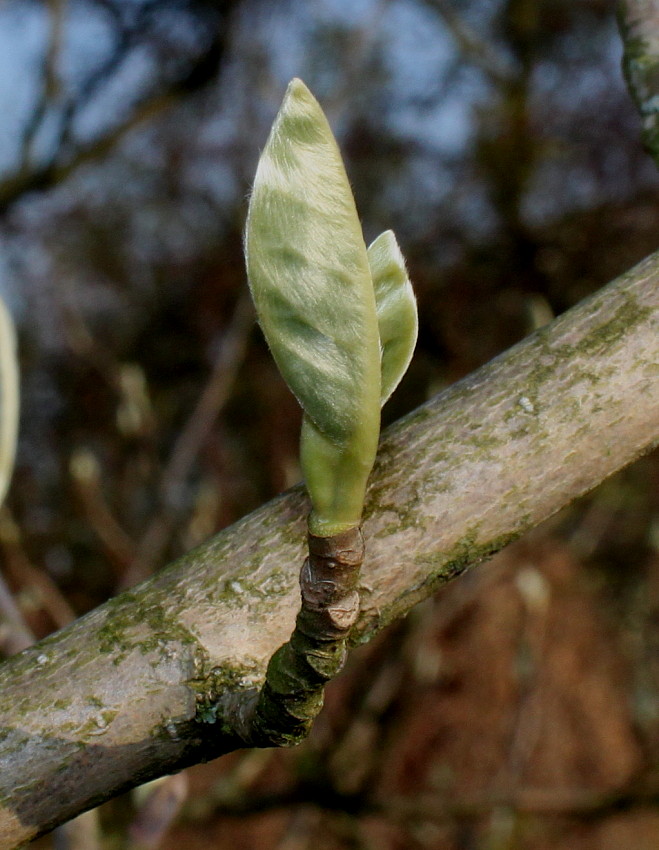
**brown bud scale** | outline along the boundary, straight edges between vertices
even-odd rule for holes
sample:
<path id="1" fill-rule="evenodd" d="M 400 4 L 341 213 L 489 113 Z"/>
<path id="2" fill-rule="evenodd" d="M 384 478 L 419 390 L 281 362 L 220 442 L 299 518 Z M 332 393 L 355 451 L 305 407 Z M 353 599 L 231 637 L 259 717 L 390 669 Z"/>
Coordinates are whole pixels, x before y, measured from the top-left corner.
<path id="1" fill-rule="evenodd" d="M 359 614 L 359 595 L 357 590 L 361 565 L 364 557 L 364 543 L 360 528 L 356 527 L 332 537 L 308 536 L 309 555 L 304 563 L 300 574 L 301 606 L 291 638 L 272 657 L 267 669 L 265 682 L 254 703 L 244 736 L 249 746 L 284 746 L 298 743 L 307 735 L 313 721 L 322 707 L 324 685 L 339 672 L 345 662 L 347 637 Z"/>

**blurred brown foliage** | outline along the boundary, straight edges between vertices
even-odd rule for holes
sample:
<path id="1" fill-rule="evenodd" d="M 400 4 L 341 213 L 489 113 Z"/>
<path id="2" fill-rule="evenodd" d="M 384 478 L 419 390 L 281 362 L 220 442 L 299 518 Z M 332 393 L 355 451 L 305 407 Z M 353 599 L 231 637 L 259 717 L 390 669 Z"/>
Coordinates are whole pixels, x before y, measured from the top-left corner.
<path id="1" fill-rule="evenodd" d="M 34 83 L 3 142 L 5 170 L 0 175 L 0 285 L 14 307 L 22 337 L 23 413 L 17 473 L 0 524 L 2 570 L 28 627 L 39 638 L 159 567 L 297 480 L 298 408 L 281 382 L 250 316 L 240 236 L 251 174 L 288 76 L 301 75 L 325 105 L 347 160 L 367 239 L 392 226 L 399 236 L 419 299 L 421 330 L 416 360 L 385 415 L 389 422 L 509 346 L 657 248 L 659 176 L 641 148 L 639 122 L 621 79 L 619 43 L 611 0 L 364 0 L 357 2 L 88 0 L 75 4 L 10 0 L 0 8 L 0 46 Z M 161 794 L 155 816 L 165 828 L 178 811 L 179 823 L 148 846 L 295 848 L 581 849 L 658 846 L 658 757 L 659 461 L 655 453 L 622 473 L 485 566 L 459 580 L 369 646 L 355 651 L 309 741 L 296 751 L 239 753 L 189 772 L 190 788 Z M 108 846 L 146 846 L 136 825 L 136 797 L 107 805 L 100 815 Z"/>

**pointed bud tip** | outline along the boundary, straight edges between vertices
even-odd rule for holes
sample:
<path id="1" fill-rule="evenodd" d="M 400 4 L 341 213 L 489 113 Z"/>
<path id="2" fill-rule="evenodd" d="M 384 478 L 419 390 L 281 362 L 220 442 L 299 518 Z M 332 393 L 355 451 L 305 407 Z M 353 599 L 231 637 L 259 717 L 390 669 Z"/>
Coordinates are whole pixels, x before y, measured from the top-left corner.
<path id="1" fill-rule="evenodd" d="M 299 78 L 295 77 L 288 84 L 284 98 L 284 104 L 291 99 L 306 101 L 315 101 L 315 99 L 311 92 L 304 82 Z"/>
<path id="2" fill-rule="evenodd" d="M 308 92 L 309 90 L 305 83 L 298 77 L 293 77 L 290 81 L 287 88 L 287 93 L 295 94 L 304 92 Z"/>
<path id="3" fill-rule="evenodd" d="M 405 260 L 393 230 L 387 230 L 380 234 L 371 244 L 368 249 L 369 255 L 371 259 L 371 263 L 375 263 L 379 266 L 393 261 L 397 265 L 405 270 Z"/>
<path id="4" fill-rule="evenodd" d="M 398 249 L 398 244 L 393 230 L 389 229 L 380 234 L 371 244 L 368 248 L 377 248 L 383 246 L 391 247 L 395 246 Z"/>

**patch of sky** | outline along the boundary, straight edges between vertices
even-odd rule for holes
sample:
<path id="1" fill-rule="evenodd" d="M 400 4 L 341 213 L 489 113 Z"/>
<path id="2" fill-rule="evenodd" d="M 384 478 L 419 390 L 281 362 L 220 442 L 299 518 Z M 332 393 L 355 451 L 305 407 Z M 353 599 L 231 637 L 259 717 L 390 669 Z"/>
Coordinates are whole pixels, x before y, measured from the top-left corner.
<path id="1" fill-rule="evenodd" d="M 491 38 L 491 33 L 483 33 L 484 30 L 495 24 L 498 19 L 500 19 L 505 12 L 505 5 L 508 0 L 463 0 L 458 4 L 453 0 L 449 0 L 457 13 L 464 22 L 466 24 L 475 31 L 480 31 L 485 38 Z"/>
<path id="2" fill-rule="evenodd" d="M 224 155 L 231 149 L 232 141 L 236 134 L 236 127 L 234 115 L 227 110 L 220 108 L 211 112 L 205 119 L 197 134 L 197 148 L 201 158 L 211 157 L 215 160 Z M 230 96 L 225 100 L 231 100 Z"/>
<path id="3" fill-rule="evenodd" d="M 450 168 L 442 167 L 442 162 L 429 164 L 427 160 L 414 158 L 408 162 L 404 172 L 395 179 L 384 183 L 378 195 L 376 208 L 371 212 L 375 214 L 378 225 L 369 236 L 372 240 L 387 221 L 396 220 L 398 236 L 403 240 L 418 238 L 420 233 L 428 226 L 429 218 L 435 215 L 445 206 L 453 191 L 455 174 Z"/>
<path id="4" fill-rule="evenodd" d="M 62 54 L 59 66 L 60 78 L 68 93 L 75 93 L 97 69 L 101 67 L 116 43 L 117 33 L 113 20 L 103 11 L 102 4 L 79 2 L 66 4 L 67 17 L 64 29 Z"/>
<path id="5" fill-rule="evenodd" d="M 458 184 L 453 195 L 449 200 L 447 211 L 447 220 L 451 222 L 451 228 L 468 232 L 470 241 L 474 244 L 487 242 L 495 238 L 499 225 L 498 216 L 493 206 L 486 186 L 479 182 L 465 180 L 462 184 Z"/>
<path id="6" fill-rule="evenodd" d="M 312 77 L 310 56 L 313 52 L 314 19 L 316 3 L 300 3 L 296 0 L 283 0 L 277 3 L 265 3 L 260 0 L 245 0 L 241 6 L 236 20 L 230 59 L 223 72 L 223 83 L 217 96 L 218 108 L 206 123 L 203 133 L 205 144 L 224 146 L 244 140 L 246 126 L 254 141 L 253 148 L 242 157 L 249 168 L 249 177 L 242 175 L 251 182 L 253 168 L 283 96 L 286 85 L 294 77 L 301 77 L 319 97 Z"/>
<path id="7" fill-rule="evenodd" d="M 15 168 L 20 156 L 19 144 L 26 123 L 33 109 L 40 90 L 41 69 L 44 55 L 44 42 L 47 31 L 47 16 L 45 7 L 40 5 L 9 2 L 0 5 L 0 88 L 0 113 L 2 117 L 0 124 L 0 173 Z"/>
<path id="8" fill-rule="evenodd" d="M 2 250 L 2 242 L 0 239 L 0 297 L 2 298 L 15 321 L 19 321 L 18 317 L 22 312 L 23 305 L 15 275 L 10 262 L 8 254 Z"/>
<path id="9" fill-rule="evenodd" d="M 388 0 L 317 0 L 312 5 L 315 18 L 323 22 L 342 21 L 352 26 L 360 26 L 369 22 L 374 13 L 384 13 L 393 4 Z"/>
<path id="10" fill-rule="evenodd" d="M 0 127 L 0 171 L 13 170 L 18 166 L 20 140 L 40 97 L 44 81 L 44 61 L 48 48 L 51 20 L 45 5 L 11 2 L 0 7 L 0 113 L 3 117 Z M 76 94 L 96 70 L 103 65 L 114 45 L 115 34 L 110 21 L 97 4 L 71 3 L 65 7 L 67 17 L 64 24 L 62 46 L 56 69 L 57 77 L 61 86 L 60 97 L 45 115 L 34 138 L 31 151 L 33 162 L 50 157 L 59 138 L 61 105 Z M 102 84 L 100 92 L 82 113 L 77 128 L 83 138 L 93 137 L 107 127 L 108 117 L 112 118 L 127 100 L 126 91 L 136 90 L 154 66 L 132 53 L 120 70 L 112 75 L 108 84 Z"/>
<path id="11" fill-rule="evenodd" d="M 118 69 L 112 73 L 86 107 L 82 109 L 76 119 L 74 127 L 76 139 L 83 142 L 92 140 L 102 135 L 114 126 L 130 115 L 136 101 L 151 89 L 156 66 L 155 57 L 147 46 L 141 45 L 132 50 L 125 58 Z"/>
<path id="12" fill-rule="evenodd" d="M 421 95 L 447 72 L 457 56 L 453 40 L 441 23 L 437 15 L 424 7 L 408 2 L 402 2 L 391 5 L 382 26 L 383 44 L 387 54 L 388 66 L 397 69 L 397 84 L 412 96 Z"/>
<path id="13" fill-rule="evenodd" d="M 168 151 L 161 142 L 162 129 L 157 122 L 143 126 L 140 132 L 128 135 L 122 146 L 122 157 L 128 168 L 133 167 L 140 169 L 140 174 L 148 181 L 152 175 L 154 179 L 161 180 L 168 167 Z M 133 188 L 135 201 L 143 192 Z M 178 122 L 172 122 L 174 126 L 173 131 L 178 127 Z M 126 187 L 126 191 L 131 191 L 130 187 Z"/>
<path id="14" fill-rule="evenodd" d="M 330 118 L 341 124 L 341 105 L 347 100 L 359 108 L 368 92 L 368 70 L 386 21 L 396 4 L 389 0 L 361 0 L 357 2 L 342 0 L 318 0 L 313 6 L 314 16 L 308 31 L 309 49 L 305 58 L 305 73 L 319 99 L 329 100 Z M 335 61 L 327 61 L 328 56 L 334 57 Z"/>
<path id="15" fill-rule="evenodd" d="M 459 59 L 453 39 L 441 22 L 440 18 L 429 10 L 412 3 L 405 2 L 392 5 L 383 27 L 383 49 L 387 67 L 395 70 L 395 91 L 391 96 L 397 107 L 389 113 L 389 124 L 393 133 L 400 137 L 422 142 L 440 152 L 448 154 L 463 150 L 474 129 L 473 109 L 484 88 L 474 85 L 474 75 L 456 74 L 450 86 L 445 84 Z"/>
<path id="16" fill-rule="evenodd" d="M 531 108 L 537 110 L 540 124 L 552 123 L 552 117 L 559 117 L 562 122 L 572 126 L 571 116 L 577 113 L 582 113 L 588 104 L 595 103 L 599 111 L 602 104 L 611 104 L 617 90 L 622 91 L 622 85 L 616 85 L 615 76 L 608 61 L 585 65 L 577 75 L 573 66 L 560 64 L 550 60 L 546 60 L 537 64 L 532 75 L 531 86 Z M 546 109 L 552 103 L 552 109 Z"/>
<path id="17" fill-rule="evenodd" d="M 258 4 L 257 25 L 250 3 L 245 7 L 244 20 L 249 26 L 241 29 L 239 51 L 246 50 L 259 60 L 263 70 L 257 81 L 245 76 L 243 88 L 250 91 L 256 81 L 260 95 L 270 94 L 272 116 L 259 116 L 267 127 L 279 104 L 286 84 L 293 76 L 301 76 L 321 102 L 339 140 L 349 122 L 347 113 L 366 112 L 381 108 L 369 100 L 370 82 L 378 66 L 388 75 L 382 117 L 396 136 L 414 139 L 439 151 L 452 152 L 462 149 L 473 128 L 473 106 L 475 98 L 482 96 L 482 87 L 475 91 L 473 75 L 459 74 L 455 86 L 445 86 L 446 78 L 457 57 L 453 40 L 437 14 L 408 0 L 321 0 L 305 5 L 289 1 L 276 4 Z"/>
<path id="18" fill-rule="evenodd" d="M 535 132 L 542 138 L 541 155 L 535 166 L 521 205 L 522 217 L 533 226 L 541 226 L 568 213 L 602 203 L 621 200 L 646 185 L 657 185 L 659 178 L 655 171 L 644 169 L 634 147 L 623 142 L 624 128 L 632 123 L 638 123 L 638 118 L 625 88 L 620 68 L 621 46 L 614 20 L 597 21 L 597 29 L 577 30 L 556 41 L 546 59 L 537 64 L 532 77 L 530 105 Z M 586 16 L 581 24 L 585 28 L 592 21 Z"/>
<path id="19" fill-rule="evenodd" d="M 261 86 L 269 76 L 274 84 L 272 88 L 273 112 L 277 109 L 286 84 L 293 76 L 302 76 L 307 44 L 307 38 L 312 19 L 311 4 L 302 4 L 294 0 L 284 0 L 279 3 L 245 2 L 238 23 L 237 44 L 234 53 L 247 58 L 252 62 L 260 61 L 262 69 L 259 79 Z M 245 71 L 252 72 L 254 68 L 247 67 Z"/>
<path id="20" fill-rule="evenodd" d="M 613 14 L 604 20 L 601 25 L 601 29 L 602 37 L 598 45 L 601 59 L 607 63 L 616 73 L 620 80 L 621 85 L 625 85 L 622 66 L 623 52 L 623 44 L 617 19 Z"/>
<path id="21" fill-rule="evenodd" d="M 308 58 L 308 43 L 313 25 L 313 18 L 306 3 L 303 9 L 299 3 L 282 3 L 281 5 L 275 4 L 259 15 L 259 35 L 263 41 L 265 48 L 269 47 L 270 71 L 274 79 L 280 83 L 282 90 L 273 92 L 273 98 L 278 107 L 284 87 L 293 77 L 302 77 L 308 85 L 314 85 L 306 73 Z"/>
<path id="22" fill-rule="evenodd" d="M 192 15 L 188 6 L 181 8 L 166 8 L 162 6 L 155 14 L 149 28 L 153 32 L 156 42 L 162 45 L 168 60 L 179 58 L 189 61 L 189 58 L 199 52 L 202 43 L 205 47 L 214 35 L 214 28 L 206 21 L 198 19 Z"/>
<path id="23" fill-rule="evenodd" d="M 597 189 L 597 185 L 592 176 L 573 161 L 551 158 L 537 163 L 534 169 L 532 179 L 520 202 L 520 217 L 531 226 L 543 226 L 572 210 L 588 207 Z"/>
<path id="24" fill-rule="evenodd" d="M 232 163 L 223 162 L 214 156 L 194 158 L 190 161 L 185 172 L 185 181 L 187 188 L 195 192 L 200 196 L 204 196 L 215 205 L 221 209 L 228 207 L 234 200 L 240 189 Z"/>
<path id="25" fill-rule="evenodd" d="M 137 186 L 136 198 L 159 194 L 158 186 L 163 183 L 163 175 L 167 174 L 172 150 L 177 152 L 177 179 L 182 197 L 190 197 L 196 205 L 213 205 L 217 208 L 210 218 L 217 219 L 217 210 L 228 209 L 242 190 L 240 178 L 235 165 L 235 135 L 239 128 L 234 121 L 213 110 L 205 122 L 194 109 L 186 119 L 184 105 L 178 114 L 164 119 L 164 128 L 158 123 L 128 136 L 122 146 L 122 168 L 136 170 L 135 179 L 129 178 L 126 182 Z M 195 126 L 195 133 L 190 133 L 190 126 Z M 202 221 L 210 217 L 204 214 Z"/>

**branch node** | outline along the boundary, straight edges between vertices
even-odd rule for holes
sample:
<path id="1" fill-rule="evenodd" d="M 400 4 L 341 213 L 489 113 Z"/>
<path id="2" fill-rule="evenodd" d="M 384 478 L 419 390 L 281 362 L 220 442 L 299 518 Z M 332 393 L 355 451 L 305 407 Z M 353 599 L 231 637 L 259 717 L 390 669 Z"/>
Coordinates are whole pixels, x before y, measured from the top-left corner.
<path id="1" fill-rule="evenodd" d="M 364 557 L 364 543 L 360 528 L 356 527 L 331 537 L 308 536 L 309 555 L 300 572 L 301 606 L 291 638 L 273 654 L 268 665 L 265 682 L 253 706 L 246 733 L 246 744 L 253 746 L 288 746 L 297 744 L 306 737 L 316 716 L 322 708 L 324 687 L 342 668 L 345 661 L 347 637 L 359 614 L 359 595 L 357 589 L 360 568 Z"/>

